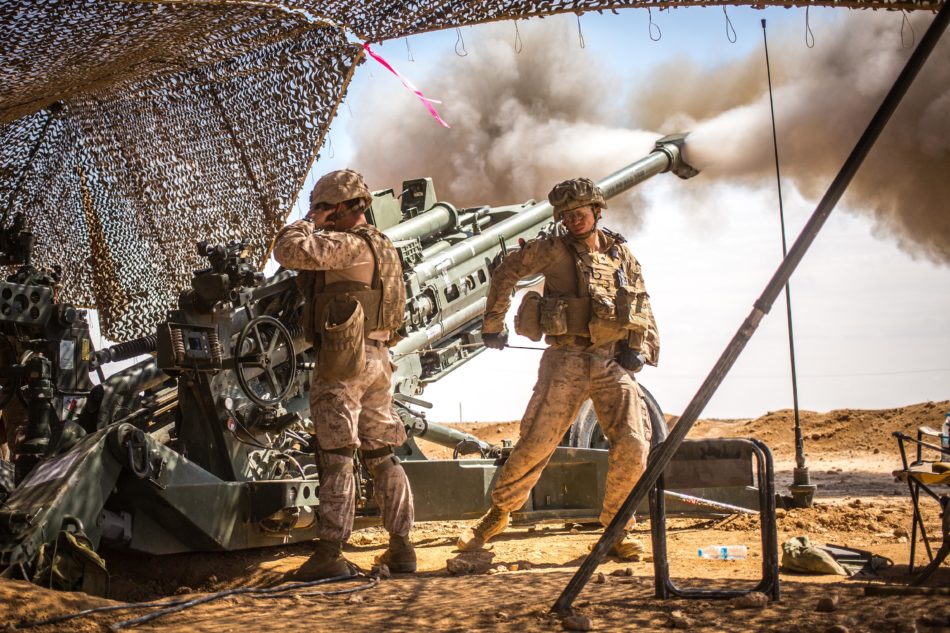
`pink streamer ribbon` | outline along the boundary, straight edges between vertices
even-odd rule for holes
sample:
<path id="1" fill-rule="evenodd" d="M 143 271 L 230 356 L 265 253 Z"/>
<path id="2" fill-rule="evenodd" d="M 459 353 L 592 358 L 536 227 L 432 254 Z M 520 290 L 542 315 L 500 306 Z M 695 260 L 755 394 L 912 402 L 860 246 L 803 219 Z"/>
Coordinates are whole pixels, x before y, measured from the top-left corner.
<path id="1" fill-rule="evenodd" d="M 443 120 L 431 103 L 441 104 L 441 101 L 428 98 L 409 80 L 392 67 L 387 61 L 373 51 L 368 43 L 364 43 L 363 48 L 366 53 L 397 77 L 406 88 L 415 94 L 436 121 L 445 128 L 451 127 L 447 122 Z"/>

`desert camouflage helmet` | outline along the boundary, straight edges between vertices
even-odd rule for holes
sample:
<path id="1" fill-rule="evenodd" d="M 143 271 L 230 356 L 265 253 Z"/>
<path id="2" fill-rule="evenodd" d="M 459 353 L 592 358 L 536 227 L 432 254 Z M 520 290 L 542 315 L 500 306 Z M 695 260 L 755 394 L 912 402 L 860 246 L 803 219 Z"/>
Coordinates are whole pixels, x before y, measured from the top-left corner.
<path id="1" fill-rule="evenodd" d="M 361 174 L 349 169 L 330 171 L 318 180 L 310 194 L 310 206 L 321 203 L 333 205 L 355 199 L 363 199 L 368 205 L 372 200 L 372 195 L 365 183 Z"/>
<path id="2" fill-rule="evenodd" d="M 553 207 L 553 214 L 555 221 L 559 220 L 563 212 L 590 205 L 600 208 L 606 208 L 606 202 L 602 190 L 591 180 L 587 178 L 576 178 L 557 183 L 547 196 Z"/>

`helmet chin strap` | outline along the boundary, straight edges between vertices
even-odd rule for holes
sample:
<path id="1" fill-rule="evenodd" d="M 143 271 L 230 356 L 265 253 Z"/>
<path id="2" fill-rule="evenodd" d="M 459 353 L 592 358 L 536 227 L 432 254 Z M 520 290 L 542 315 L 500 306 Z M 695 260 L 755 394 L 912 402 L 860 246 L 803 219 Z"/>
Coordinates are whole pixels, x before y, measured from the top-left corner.
<path id="1" fill-rule="evenodd" d="M 601 217 L 600 211 L 598 207 L 595 217 L 595 221 L 593 227 L 588 231 L 582 234 L 576 234 L 568 230 L 568 234 L 572 237 L 571 238 L 577 241 L 584 241 L 596 232 L 598 227 L 599 221 Z"/>

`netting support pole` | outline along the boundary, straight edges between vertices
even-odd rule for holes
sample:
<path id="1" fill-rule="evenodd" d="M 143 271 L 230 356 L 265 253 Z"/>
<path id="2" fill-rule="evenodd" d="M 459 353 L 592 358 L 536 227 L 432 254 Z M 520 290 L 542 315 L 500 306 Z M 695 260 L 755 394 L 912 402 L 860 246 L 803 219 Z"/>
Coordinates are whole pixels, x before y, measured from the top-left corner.
<path id="1" fill-rule="evenodd" d="M 52 123 L 58 116 L 63 109 L 63 104 L 60 102 L 55 102 L 47 108 L 48 114 L 47 118 L 31 150 L 27 160 L 21 172 L 17 182 L 12 191 L 9 199 L 0 218 L 0 227 L 5 226 L 9 213 L 24 182 L 31 166 L 48 133 L 50 127 Z"/>
<path id="2" fill-rule="evenodd" d="M 265 220 L 271 215 L 271 208 L 257 178 L 254 173 L 248 157 L 243 146 L 239 140 L 229 117 L 226 109 L 216 89 L 212 86 L 209 90 L 222 122 L 222 124 L 241 160 L 248 178 L 252 183 L 254 190 L 258 197 L 260 205 L 264 213 Z"/>
<path id="3" fill-rule="evenodd" d="M 844 192 L 945 30 L 950 17 L 950 1 L 945 1 L 928 29 L 815 210 L 754 306 L 675 425 L 669 436 L 656 450 L 645 471 L 596 544 L 552 607 L 554 613 L 569 613 L 573 603 L 610 550 L 623 537 L 626 525 L 665 469 L 687 434 L 782 290 Z"/>

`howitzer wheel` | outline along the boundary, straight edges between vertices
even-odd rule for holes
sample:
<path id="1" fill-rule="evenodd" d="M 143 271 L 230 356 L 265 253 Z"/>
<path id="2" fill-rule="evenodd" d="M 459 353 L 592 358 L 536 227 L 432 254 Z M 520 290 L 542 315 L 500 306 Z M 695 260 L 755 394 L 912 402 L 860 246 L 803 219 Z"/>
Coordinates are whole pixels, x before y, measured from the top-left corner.
<path id="1" fill-rule="evenodd" d="M 237 340 L 235 349 L 234 368 L 241 389 L 250 400 L 259 406 L 266 407 L 277 405 L 287 396 L 294 385 L 294 377 L 296 373 L 296 356 L 291 335 L 287 328 L 276 318 L 268 316 L 259 316 L 250 320 L 243 328 Z M 286 351 L 286 367 L 278 372 L 274 362 L 276 352 L 283 346 Z M 261 382 L 270 396 L 259 395 L 258 391 L 250 384 L 253 379 Z M 251 369 L 261 370 L 256 375 L 249 378 L 248 374 Z M 244 352 L 249 346 L 251 351 Z"/>
<path id="2" fill-rule="evenodd" d="M 609 443 L 603 433 L 591 401 L 587 400 L 583 404 L 563 443 L 573 448 L 586 448 L 605 449 L 609 448 Z M 668 429 L 665 417 L 660 407 L 653 396 L 643 385 L 639 384 L 648 413 L 649 421 L 650 443 L 653 448 L 666 439 L 668 433 Z"/>

